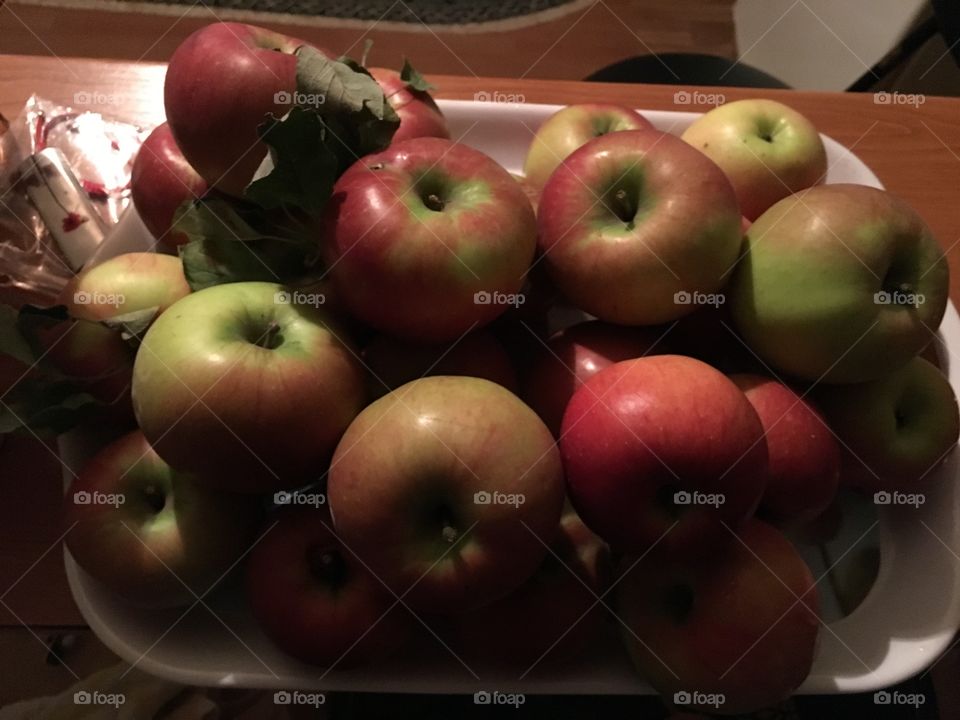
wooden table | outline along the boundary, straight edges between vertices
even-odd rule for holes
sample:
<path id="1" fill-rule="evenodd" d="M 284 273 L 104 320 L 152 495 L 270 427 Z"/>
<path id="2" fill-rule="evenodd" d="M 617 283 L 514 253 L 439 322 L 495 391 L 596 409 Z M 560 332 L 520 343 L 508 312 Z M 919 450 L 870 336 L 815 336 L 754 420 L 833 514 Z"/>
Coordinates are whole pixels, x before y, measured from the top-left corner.
<path id="1" fill-rule="evenodd" d="M 727 88 L 699 89 L 704 92 L 722 92 L 728 100 L 760 96 L 783 100 L 807 116 L 824 132 L 852 150 L 870 166 L 887 188 L 904 198 L 926 219 L 948 254 L 951 271 L 951 298 L 960 304 L 960 100 L 927 97 L 922 105 L 876 104 L 872 94 L 842 94 Z M 41 626 L 82 624 L 65 583 L 55 510 L 60 492 L 59 465 L 48 449 L 33 440 L 13 437 L 0 452 L 0 594 L 23 575 L 23 579 L 4 600 L 24 623 Z M 76 92 L 101 93 L 115 102 L 103 110 L 148 126 L 163 120 L 162 101 L 164 65 L 0 55 L 0 113 L 14 119 L 31 92 L 68 105 Z M 522 94 L 527 102 L 567 104 L 581 102 L 609 101 L 641 108 L 668 110 L 699 109 L 674 103 L 675 86 L 589 84 L 578 82 L 432 76 L 437 97 L 471 99 L 479 91 Z M 0 605 L 0 624 L 19 623 Z"/>

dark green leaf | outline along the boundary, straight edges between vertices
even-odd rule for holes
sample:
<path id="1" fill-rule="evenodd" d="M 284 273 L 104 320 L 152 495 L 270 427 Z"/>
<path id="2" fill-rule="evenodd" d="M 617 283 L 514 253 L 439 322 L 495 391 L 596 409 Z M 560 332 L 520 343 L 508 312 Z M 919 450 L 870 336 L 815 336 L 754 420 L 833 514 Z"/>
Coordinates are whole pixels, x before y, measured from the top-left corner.
<path id="1" fill-rule="evenodd" d="M 179 249 L 187 281 L 193 291 L 225 283 L 247 281 L 281 282 L 305 271 L 306 261 L 303 253 L 289 246 L 265 241 L 250 243 L 232 242 L 217 238 L 208 238 L 181 245 Z"/>
<path id="2" fill-rule="evenodd" d="M 435 88 L 426 79 L 426 78 L 415 69 L 413 67 L 409 60 L 405 58 L 403 66 L 400 75 L 401 78 L 411 89 L 423 92 L 428 92 Z"/>
<path id="3" fill-rule="evenodd" d="M 59 434 L 72 428 L 87 418 L 90 413 L 103 405 L 89 394 L 81 391 L 74 382 L 46 378 L 34 379 L 22 380 L 6 395 L 0 408 L 0 434 L 24 430 L 37 434 Z"/>
<path id="4" fill-rule="evenodd" d="M 5 305 L 0 305 L 0 351 L 26 365 L 32 365 L 36 359 L 36 355 L 32 346 L 23 335 L 18 321 L 19 313 L 12 307 Z"/>
<path id="5" fill-rule="evenodd" d="M 110 329 L 119 330 L 122 339 L 126 342 L 138 346 L 144 334 L 159 312 L 159 307 L 155 306 L 145 309 L 117 315 L 100 322 Z"/>
<path id="6" fill-rule="evenodd" d="M 192 241 L 213 237 L 221 237 L 226 240 L 249 241 L 258 239 L 263 236 L 250 225 L 228 201 L 220 198 L 198 200 L 191 199 L 184 202 L 176 211 L 173 227 L 176 232 L 182 232 Z"/>
<path id="7" fill-rule="evenodd" d="M 392 108 L 386 100 L 383 91 L 370 74 L 351 61 L 349 63 L 331 59 L 309 46 L 303 46 L 297 50 L 297 89 L 302 95 L 324 99 L 317 107 L 325 116 L 348 115 L 366 109 L 377 119 L 398 121 Z"/>

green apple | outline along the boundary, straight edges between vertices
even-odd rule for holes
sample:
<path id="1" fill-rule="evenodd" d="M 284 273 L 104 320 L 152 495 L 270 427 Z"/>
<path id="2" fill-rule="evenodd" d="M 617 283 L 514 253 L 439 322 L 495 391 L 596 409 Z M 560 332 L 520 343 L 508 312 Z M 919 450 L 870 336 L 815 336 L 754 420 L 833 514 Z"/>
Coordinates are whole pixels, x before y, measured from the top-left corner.
<path id="1" fill-rule="evenodd" d="M 596 137 L 619 131 L 654 128 L 651 122 L 632 109 L 618 105 L 596 103 L 572 105 L 558 111 L 547 119 L 537 130 L 524 162 L 524 172 L 527 183 L 534 188 L 542 188 L 551 174 L 572 152 Z"/>
<path id="2" fill-rule="evenodd" d="M 808 380 L 842 383 L 872 380 L 904 365 L 930 342 L 943 317 L 949 293 L 948 267 L 941 248 L 922 219 L 907 204 L 885 191 L 861 185 L 838 184 L 814 187 L 780 201 L 755 222 L 747 232 L 746 248 L 729 287 L 734 321 L 742 337 L 759 356 L 780 371 Z"/>
<path id="3" fill-rule="evenodd" d="M 826 152 L 819 133 L 807 118 L 784 104 L 769 99 L 749 99 L 724 104 L 698 118 L 683 134 L 681 138 L 715 161 L 733 183 L 743 215 L 753 221 L 777 201 L 791 194 L 821 182 L 827 171 Z"/>
<path id="4" fill-rule="evenodd" d="M 189 475 L 172 470 L 151 448 L 141 432 L 134 431 L 115 441 L 95 455 L 72 483 L 65 497 L 65 543 L 73 558 L 84 570 L 113 591 L 139 605 L 155 607 L 185 604 L 206 593 L 234 563 L 241 559 L 263 516 L 257 500 L 213 491 Z"/>
<path id="5" fill-rule="evenodd" d="M 135 360 L 132 393 L 134 408 L 140 427 L 159 455 L 176 469 L 195 472 L 212 484 L 240 491 L 261 491 L 303 484 L 320 476 L 341 434 L 365 403 L 364 377 L 356 355 L 320 303 L 308 303 L 314 295 L 292 291 L 271 283 L 245 282 L 214 286 L 184 297 L 156 320 L 144 338 Z"/>
<path id="6" fill-rule="evenodd" d="M 842 476 L 843 482 L 870 490 L 909 491 L 931 478 L 956 444 L 960 430 L 957 401 L 950 383 L 938 368 L 923 358 L 917 357 L 900 369 L 874 381 L 820 389 L 818 399 L 832 429 L 843 442 Z"/>

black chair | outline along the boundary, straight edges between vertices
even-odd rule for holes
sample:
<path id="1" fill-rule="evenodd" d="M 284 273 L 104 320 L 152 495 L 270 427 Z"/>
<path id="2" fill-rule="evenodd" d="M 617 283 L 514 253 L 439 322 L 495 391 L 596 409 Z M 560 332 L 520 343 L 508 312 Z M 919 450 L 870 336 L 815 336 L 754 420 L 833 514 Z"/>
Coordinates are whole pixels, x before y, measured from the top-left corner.
<path id="1" fill-rule="evenodd" d="M 589 75 L 585 80 L 602 82 L 667 84 L 713 86 L 730 86 L 768 88 L 789 88 L 784 82 L 754 67 L 728 59 L 711 55 L 690 53 L 664 53 L 656 55 L 637 56 L 610 65 Z"/>

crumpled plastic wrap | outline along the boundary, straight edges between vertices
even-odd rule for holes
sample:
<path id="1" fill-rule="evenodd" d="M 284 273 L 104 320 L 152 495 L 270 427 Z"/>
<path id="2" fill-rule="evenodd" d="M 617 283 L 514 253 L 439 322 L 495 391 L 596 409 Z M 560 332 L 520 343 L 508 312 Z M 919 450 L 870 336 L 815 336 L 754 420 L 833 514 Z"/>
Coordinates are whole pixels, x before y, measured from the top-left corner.
<path id="1" fill-rule="evenodd" d="M 25 188 L 24 176 L 28 174 L 34 154 L 51 147 L 59 150 L 86 196 L 80 199 L 86 205 L 79 213 L 76 208 L 64 208 L 64 212 L 86 219 L 85 210 L 96 214 L 96 225 L 108 228 L 114 225 L 130 202 L 130 175 L 133 161 L 146 133 L 141 127 L 113 119 L 91 110 L 78 110 L 32 96 L 19 117 L 10 123 L 0 115 L 0 289 L 34 304 L 52 304 L 74 270 Z"/>

